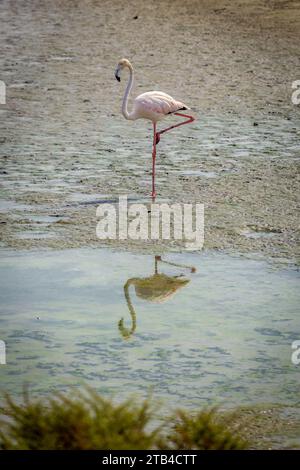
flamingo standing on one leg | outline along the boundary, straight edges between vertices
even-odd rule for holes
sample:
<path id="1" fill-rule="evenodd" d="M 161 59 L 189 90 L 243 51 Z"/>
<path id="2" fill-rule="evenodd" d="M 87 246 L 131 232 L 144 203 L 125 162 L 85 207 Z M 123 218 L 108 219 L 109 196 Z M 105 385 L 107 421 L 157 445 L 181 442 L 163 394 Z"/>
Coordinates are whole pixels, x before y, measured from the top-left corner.
<path id="1" fill-rule="evenodd" d="M 129 94 L 132 88 L 134 78 L 133 65 L 126 59 L 121 59 L 118 64 L 115 73 L 115 77 L 120 83 L 120 75 L 122 70 L 127 67 L 130 74 L 123 100 L 122 111 L 123 116 L 128 120 L 145 119 L 151 120 L 153 124 L 153 141 L 152 164 L 152 198 L 156 198 L 155 185 L 155 173 L 156 145 L 159 143 L 161 134 L 180 126 L 194 121 L 194 117 L 186 114 L 180 113 L 178 111 L 190 109 L 183 103 L 176 100 L 164 92 L 156 91 L 147 92 L 140 95 L 134 99 L 132 112 L 129 113 L 127 107 Z M 157 122 L 163 119 L 170 114 L 174 114 L 188 119 L 184 121 L 157 132 L 156 128 Z"/>

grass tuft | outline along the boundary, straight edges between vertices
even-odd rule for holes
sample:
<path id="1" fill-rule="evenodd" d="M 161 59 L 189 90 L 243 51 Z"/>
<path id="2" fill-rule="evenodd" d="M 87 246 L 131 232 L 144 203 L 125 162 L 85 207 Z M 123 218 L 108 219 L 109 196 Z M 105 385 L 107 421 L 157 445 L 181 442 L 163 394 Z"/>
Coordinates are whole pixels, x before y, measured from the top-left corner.
<path id="1" fill-rule="evenodd" d="M 215 409 L 201 410 L 194 416 L 183 410 L 178 410 L 173 419 L 173 429 L 168 439 L 171 448 L 178 450 L 189 450 L 193 449 L 204 450 L 238 450 L 246 448 L 246 442 L 240 438 L 238 434 L 234 434 L 229 428 L 226 423 L 222 422 Z"/>
<path id="2" fill-rule="evenodd" d="M 22 405 L 16 404 L 10 397 L 6 395 L 6 405 L 2 412 L 0 419 L 0 450 L 20 449 L 25 450 L 105 450 L 190 449 L 245 449 L 245 442 L 236 435 L 230 432 L 226 424 L 221 422 L 215 410 L 202 411 L 194 416 L 183 410 L 179 410 L 170 417 L 160 421 L 161 425 L 157 426 L 158 419 L 154 412 L 154 407 L 148 399 L 139 404 L 133 400 L 127 400 L 121 403 L 115 403 L 111 400 L 103 397 L 92 390 L 88 389 L 86 394 L 78 393 L 72 395 L 56 394 L 53 398 L 43 401 L 39 400 L 31 401 L 26 393 Z"/>

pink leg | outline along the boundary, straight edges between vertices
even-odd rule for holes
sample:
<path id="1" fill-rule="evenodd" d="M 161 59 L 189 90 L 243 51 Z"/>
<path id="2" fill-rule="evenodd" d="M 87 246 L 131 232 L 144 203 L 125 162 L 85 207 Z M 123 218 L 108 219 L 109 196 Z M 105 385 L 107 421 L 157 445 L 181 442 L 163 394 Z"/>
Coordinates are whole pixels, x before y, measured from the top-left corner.
<path id="1" fill-rule="evenodd" d="M 157 133 L 156 134 L 156 144 L 158 144 L 160 140 L 160 135 L 168 131 L 180 126 L 193 122 L 195 119 L 194 117 L 181 113 L 174 113 L 175 115 L 184 117 L 188 118 L 188 119 L 175 125 L 173 125 Z"/>
<path id="2" fill-rule="evenodd" d="M 157 123 L 153 122 L 153 143 L 152 162 L 152 197 L 154 200 L 156 196 L 155 187 L 155 169 L 156 151 L 157 136 L 156 129 L 156 124 Z"/>
<path id="3" fill-rule="evenodd" d="M 168 131 L 180 126 L 193 122 L 195 119 L 194 117 L 181 113 L 174 113 L 175 115 L 180 116 L 187 118 L 188 119 L 175 125 L 173 125 L 159 132 L 156 132 L 156 124 L 157 123 L 153 122 L 153 142 L 152 163 L 152 198 L 154 201 L 156 196 L 155 187 L 155 171 L 156 149 L 156 145 L 159 143 L 160 139 L 160 135 Z"/>

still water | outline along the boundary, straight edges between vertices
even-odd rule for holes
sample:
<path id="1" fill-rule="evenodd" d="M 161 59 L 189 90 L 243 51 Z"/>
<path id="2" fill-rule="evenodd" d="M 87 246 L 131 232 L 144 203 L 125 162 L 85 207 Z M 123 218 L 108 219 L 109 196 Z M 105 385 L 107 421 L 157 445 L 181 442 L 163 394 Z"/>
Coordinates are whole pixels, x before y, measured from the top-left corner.
<path id="1" fill-rule="evenodd" d="M 105 394 L 112 394 L 118 399 L 130 395 L 145 396 L 150 392 L 170 407 L 179 405 L 194 407 L 210 404 L 231 405 L 262 403 L 280 403 L 292 406 L 299 402 L 300 367 L 291 363 L 292 342 L 300 338 L 298 274 L 295 269 L 279 268 L 266 262 L 209 252 L 176 254 L 171 253 L 161 258 L 152 256 L 100 249 L 73 249 L 47 252 L 15 252 L 3 250 L 1 260 L 1 300 L 0 339 L 6 342 L 7 364 L 0 366 L 1 391 L 9 391 L 16 399 L 20 396 L 24 383 L 29 384 L 33 396 L 43 396 L 55 390 L 67 390 L 70 385 L 77 387 L 85 383 Z"/>

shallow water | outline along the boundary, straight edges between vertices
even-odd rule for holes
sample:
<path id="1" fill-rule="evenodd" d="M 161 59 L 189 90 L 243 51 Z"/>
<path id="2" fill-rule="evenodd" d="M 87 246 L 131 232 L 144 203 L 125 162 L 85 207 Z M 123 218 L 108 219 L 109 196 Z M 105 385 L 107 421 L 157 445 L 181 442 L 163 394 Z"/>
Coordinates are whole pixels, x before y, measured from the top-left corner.
<path id="1" fill-rule="evenodd" d="M 15 252 L 3 250 L 1 264 L 1 339 L 5 340 L 7 349 L 7 365 L 0 366 L 1 387 L 18 399 L 24 383 L 29 383 L 34 395 L 43 396 L 55 390 L 65 390 L 70 385 L 78 386 L 87 383 L 103 393 L 114 393 L 120 398 L 133 394 L 144 396 L 150 391 L 169 407 L 180 405 L 191 407 L 216 403 L 228 406 L 257 403 L 281 403 L 292 407 L 299 402 L 299 367 L 291 363 L 291 343 L 299 338 L 300 323 L 298 314 L 299 296 L 297 270 L 279 269 L 265 262 L 209 252 L 197 253 L 170 254 L 162 259 L 191 267 L 175 267 L 157 260 L 158 272 L 166 274 L 155 282 L 153 256 L 118 252 L 102 249 L 76 249 L 47 252 Z M 124 317 L 124 328 L 133 329 L 128 306 L 136 313 L 136 327 L 130 336 L 118 326 L 120 319 Z M 124 286 L 129 279 L 129 296 L 126 301 Z"/>

